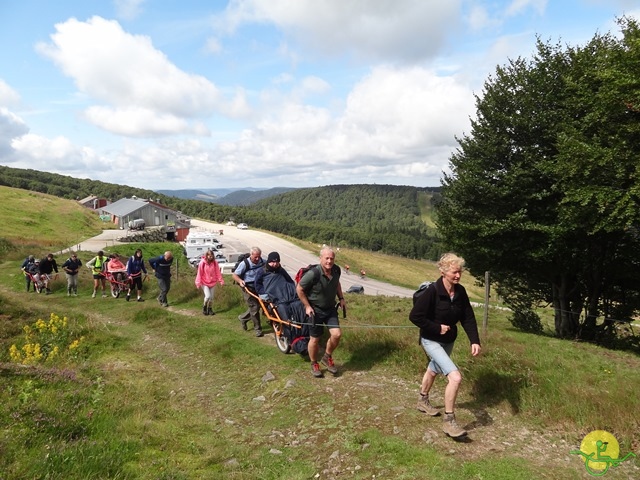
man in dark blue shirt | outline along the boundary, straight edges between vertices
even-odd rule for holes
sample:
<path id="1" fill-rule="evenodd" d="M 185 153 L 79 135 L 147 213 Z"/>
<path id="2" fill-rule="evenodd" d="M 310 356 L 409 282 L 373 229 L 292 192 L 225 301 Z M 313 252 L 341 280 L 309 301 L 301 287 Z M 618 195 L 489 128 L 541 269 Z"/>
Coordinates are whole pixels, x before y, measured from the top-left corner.
<path id="1" fill-rule="evenodd" d="M 157 279 L 160 292 L 157 298 L 160 304 L 164 307 L 168 307 L 167 295 L 170 289 L 171 283 L 171 268 L 173 260 L 173 255 L 171 251 L 166 251 L 164 254 L 149 260 L 149 264 L 154 271 Z"/>
<path id="2" fill-rule="evenodd" d="M 82 263 L 77 257 L 77 253 L 72 253 L 71 257 L 66 260 L 62 267 L 66 274 L 67 278 L 67 296 L 73 295 L 77 297 L 77 286 L 78 274 L 81 267 Z"/>

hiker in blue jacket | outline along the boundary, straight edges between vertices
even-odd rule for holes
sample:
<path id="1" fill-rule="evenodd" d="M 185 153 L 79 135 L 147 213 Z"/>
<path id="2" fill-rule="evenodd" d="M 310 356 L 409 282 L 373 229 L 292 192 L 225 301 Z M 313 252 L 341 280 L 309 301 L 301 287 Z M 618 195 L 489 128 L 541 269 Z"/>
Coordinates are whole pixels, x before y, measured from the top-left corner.
<path id="1" fill-rule="evenodd" d="M 164 254 L 149 260 L 150 267 L 154 270 L 160 292 L 157 298 L 161 306 L 168 307 L 167 295 L 170 289 L 171 283 L 171 268 L 173 261 L 173 255 L 171 251 L 166 251 Z"/>
<path id="2" fill-rule="evenodd" d="M 456 423 L 454 409 L 458 391 L 462 378 L 460 371 L 451 359 L 451 355 L 457 335 L 457 325 L 459 321 L 468 336 L 471 346 L 471 353 L 474 357 L 480 354 L 481 349 L 476 319 L 465 288 L 459 283 L 465 263 L 464 259 L 452 253 L 445 253 L 437 264 L 442 277 L 427 288 L 423 295 L 418 297 L 410 313 L 410 320 L 420 327 L 420 343 L 430 359 L 427 369 L 422 381 L 417 409 L 431 416 L 439 416 L 439 410 L 430 404 L 429 393 L 437 374 L 444 374 L 448 382 L 444 393 L 445 413 L 443 420 L 443 431 L 452 438 L 460 437 L 468 433 Z"/>
<path id="3" fill-rule="evenodd" d="M 126 266 L 129 279 L 129 287 L 126 296 L 126 301 L 130 300 L 131 293 L 134 288 L 137 290 L 137 302 L 143 302 L 142 293 L 143 285 L 142 272 L 147 276 L 147 271 L 144 262 L 142 250 L 138 248 L 133 255 L 129 259 Z"/>
<path id="4" fill-rule="evenodd" d="M 264 267 L 265 262 L 261 255 L 261 248 L 253 246 L 250 250 L 250 256 L 242 261 L 235 270 L 232 275 L 234 280 L 243 290 L 243 297 L 248 307 L 249 317 L 240 316 L 239 319 L 244 330 L 247 330 L 247 324 L 250 318 L 252 320 L 256 337 L 263 337 L 260 319 L 260 306 L 257 300 L 245 290 L 249 290 L 255 293 L 255 279 L 260 268 Z"/>

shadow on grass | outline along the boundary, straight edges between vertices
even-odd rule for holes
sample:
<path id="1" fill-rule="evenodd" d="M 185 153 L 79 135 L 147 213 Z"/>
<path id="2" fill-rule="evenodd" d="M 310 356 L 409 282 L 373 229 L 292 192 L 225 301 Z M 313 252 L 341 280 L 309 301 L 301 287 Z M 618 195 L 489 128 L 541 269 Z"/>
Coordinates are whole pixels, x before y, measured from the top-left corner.
<path id="1" fill-rule="evenodd" d="M 343 365 L 344 369 L 355 371 L 369 370 L 375 365 L 384 361 L 388 357 L 392 356 L 398 350 L 402 347 L 396 342 L 392 340 L 384 340 L 363 342 L 350 348 L 350 359 Z"/>
<path id="2" fill-rule="evenodd" d="M 509 404 L 514 415 L 520 413 L 521 403 L 521 390 L 523 384 L 518 373 L 509 374 L 487 371 L 479 373 L 473 382 L 472 389 L 474 400 L 462 403 L 459 405 L 469 410 L 476 418 L 475 420 L 463 427 L 470 431 L 480 427 L 485 427 L 492 424 L 493 420 L 486 409 L 496 406 L 506 401 Z"/>

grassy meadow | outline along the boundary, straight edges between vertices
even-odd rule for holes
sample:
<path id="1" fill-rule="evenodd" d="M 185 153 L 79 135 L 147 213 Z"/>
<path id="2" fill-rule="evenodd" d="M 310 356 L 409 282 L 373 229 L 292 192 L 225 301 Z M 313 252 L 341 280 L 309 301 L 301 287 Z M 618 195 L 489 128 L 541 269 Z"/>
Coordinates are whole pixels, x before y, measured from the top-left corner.
<path id="1" fill-rule="evenodd" d="M 244 310 L 240 292 L 228 276 L 226 285 L 216 289 L 213 317 L 201 315 L 201 293 L 193 286 L 194 271 L 180 261 L 166 309 L 156 303 L 157 286 L 153 277 L 144 283 L 145 303 L 127 302 L 122 298 L 91 298 L 91 279 L 87 268 L 81 272 L 79 297 L 67 297 L 64 278 L 54 281 L 52 296 L 25 292 L 20 265 L 25 256 L 66 247 L 98 232 L 101 224 L 83 216 L 84 210 L 70 202 L 0 187 L 0 206 L 7 194 L 28 197 L 13 200 L 9 220 L 30 216 L 27 209 L 33 200 L 50 207 L 30 229 L 23 225 L 0 237 L 0 479 L 390 479 L 591 479 L 580 456 L 572 453 L 591 430 L 606 430 L 617 438 L 621 457 L 630 451 L 640 455 L 639 356 L 517 331 L 511 327 L 505 311 L 491 308 L 481 357 L 470 358 L 467 337 L 461 332 L 453 355 L 464 376 L 457 411 L 458 421 L 470 432 L 466 441 L 455 442 L 441 432 L 441 419 L 426 417 L 414 408 L 426 358 L 418 345 L 418 331 L 407 320 L 411 299 L 348 295 L 348 316 L 342 321 L 344 338 L 334 357 L 342 373 L 320 379 L 311 378 L 308 360 L 296 354 L 284 355 L 276 347 L 272 334 L 259 339 L 241 329 L 236 316 Z M 341 249 L 338 261 L 363 266 L 371 276 L 412 287 L 437 273 L 434 264 Z M 640 462 L 635 457 L 607 470 L 604 479 L 640 478 Z M 112 250 L 127 256 L 140 245 L 146 259 L 167 249 L 167 243 L 115 246 Z M 433 403 L 442 408 L 445 380 L 436 380 Z M 468 277 L 462 278 L 476 300 L 483 299 L 483 291 Z M 80 252 L 80 259 L 87 261 L 93 252 Z M 47 232 L 47 244 L 37 243 L 43 232 Z M 395 278 L 397 269 L 405 271 L 402 279 Z"/>

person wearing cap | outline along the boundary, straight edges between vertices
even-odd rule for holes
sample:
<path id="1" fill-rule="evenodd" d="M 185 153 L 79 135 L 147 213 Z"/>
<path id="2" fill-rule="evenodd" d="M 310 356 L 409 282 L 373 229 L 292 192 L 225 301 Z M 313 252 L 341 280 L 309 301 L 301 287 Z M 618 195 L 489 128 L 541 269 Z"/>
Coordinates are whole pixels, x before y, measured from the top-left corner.
<path id="1" fill-rule="evenodd" d="M 26 291 L 29 292 L 31 284 L 32 278 L 39 273 L 39 269 L 36 265 L 35 256 L 30 254 L 24 261 L 20 269 L 24 272 L 26 284 Z M 33 290 L 35 293 L 36 289 L 35 283 L 33 286 Z"/>
<path id="2" fill-rule="evenodd" d="M 260 320 L 260 306 L 257 299 L 247 292 L 250 291 L 255 292 L 255 280 L 258 270 L 266 264 L 261 256 L 261 249 L 255 246 L 250 249 L 250 256 L 240 263 L 232 275 L 234 280 L 243 290 L 243 296 L 249 310 L 249 317 L 247 320 L 239 316 L 243 330 L 247 330 L 247 324 L 250 318 L 253 322 L 256 337 L 262 337 L 263 335 Z"/>
<path id="3" fill-rule="evenodd" d="M 302 325 L 302 329 L 299 332 L 301 337 L 306 337 L 308 343 L 308 328 L 304 325 L 307 319 L 304 306 L 297 295 L 295 282 L 286 270 L 281 266 L 280 255 L 276 252 L 271 252 L 267 258 L 267 262 L 263 268 L 259 269 L 255 279 L 256 292 L 262 300 L 268 301 L 276 305 L 279 317 Z M 301 350 L 297 353 L 303 353 Z"/>
<path id="4" fill-rule="evenodd" d="M 55 271 L 56 275 L 58 272 L 58 267 L 56 262 L 52 253 L 50 253 L 40 261 L 39 272 L 44 282 L 44 286 L 46 290 L 47 295 L 51 293 L 49 286 L 50 279 L 50 275 Z"/>
<path id="5" fill-rule="evenodd" d="M 77 296 L 78 275 L 80 267 L 82 266 L 82 262 L 78 259 L 76 253 L 72 253 L 72 255 L 63 263 L 62 268 L 65 272 L 67 279 L 67 296 L 74 295 L 72 296 Z"/>
<path id="6" fill-rule="evenodd" d="M 207 250 L 198 265 L 195 281 L 195 285 L 197 289 L 202 288 L 204 294 L 203 311 L 203 315 L 216 315 L 212 307 L 214 295 L 214 291 L 216 284 L 224 285 L 224 280 L 218 264 L 215 258 L 215 253 L 211 250 Z"/>
<path id="7" fill-rule="evenodd" d="M 269 277 L 272 275 L 282 275 L 287 283 L 291 283 L 295 287 L 295 283 L 286 270 L 281 265 L 280 256 L 278 252 L 272 252 L 268 254 L 266 263 L 263 268 L 259 269 L 256 274 L 255 283 L 255 287 L 256 293 L 264 299 L 266 299 L 269 281 Z"/>

